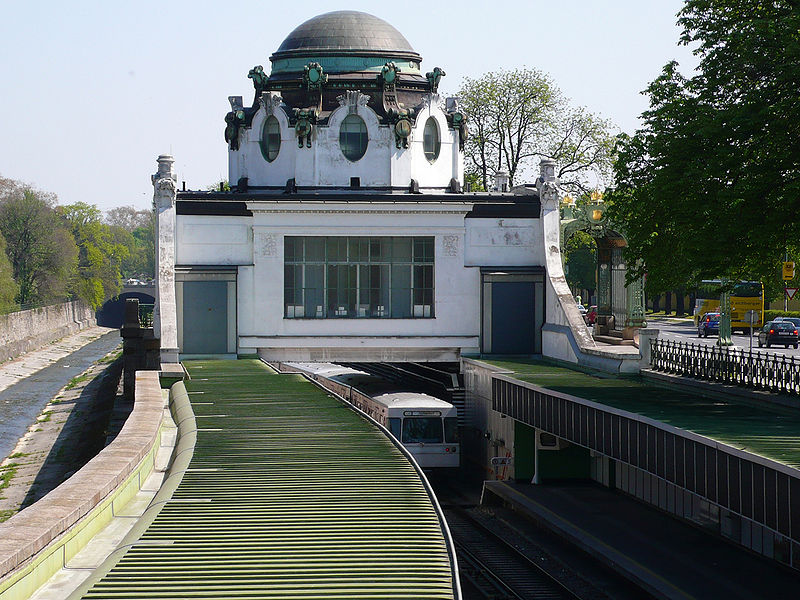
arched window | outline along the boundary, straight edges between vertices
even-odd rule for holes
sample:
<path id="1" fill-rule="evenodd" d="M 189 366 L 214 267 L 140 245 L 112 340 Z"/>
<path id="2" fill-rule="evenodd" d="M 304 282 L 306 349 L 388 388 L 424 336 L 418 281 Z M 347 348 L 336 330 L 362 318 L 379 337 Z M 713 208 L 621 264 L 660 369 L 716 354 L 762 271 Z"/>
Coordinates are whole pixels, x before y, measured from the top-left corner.
<path id="1" fill-rule="evenodd" d="M 340 130 L 340 147 L 345 157 L 352 162 L 358 161 L 365 153 L 367 148 L 368 140 L 366 125 L 360 117 L 351 113 L 343 120 Z"/>
<path id="2" fill-rule="evenodd" d="M 429 117 L 425 124 L 423 135 L 423 145 L 424 153 L 428 161 L 432 163 L 436 161 L 439 155 L 441 145 L 438 125 L 434 117 Z"/>
<path id="3" fill-rule="evenodd" d="M 280 125 L 276 117 L 273 115 L 268 117 L 264 124 L 260 145 L 263 157 L 269 162 L 274 161 L 279 153 L 281 142 Z"/>

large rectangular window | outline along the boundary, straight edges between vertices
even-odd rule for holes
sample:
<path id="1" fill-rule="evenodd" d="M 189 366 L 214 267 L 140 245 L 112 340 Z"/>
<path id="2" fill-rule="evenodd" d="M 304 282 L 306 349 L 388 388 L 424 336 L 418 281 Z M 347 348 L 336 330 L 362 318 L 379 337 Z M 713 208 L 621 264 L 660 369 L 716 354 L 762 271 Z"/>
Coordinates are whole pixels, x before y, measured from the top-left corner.
<path id="1" fill-rule="evenodd" d="M 434 318 L 434 237 L 290 237 L 285 237 L 284 298 L 286 318 Z"/>

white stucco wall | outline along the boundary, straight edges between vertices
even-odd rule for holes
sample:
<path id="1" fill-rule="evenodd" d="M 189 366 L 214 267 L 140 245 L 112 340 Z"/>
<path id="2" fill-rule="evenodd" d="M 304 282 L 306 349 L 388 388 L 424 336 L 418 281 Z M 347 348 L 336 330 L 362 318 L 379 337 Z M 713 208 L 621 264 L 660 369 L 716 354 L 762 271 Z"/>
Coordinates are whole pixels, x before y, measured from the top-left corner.
<path id="1" fill-rule="evenodd" d="M 350 187 L 351 177 L 359 177 L 361 187 L 408 187 L 412 178 L 417 180 L 421 188 L 435 188 L 438 192 L 447 187 L 452 178 L 463 182 L 463 158 L 458 146 L 458 132 L 448 128 L 446 116 L 439 103 L 439 97 L 434 95 L 418 115 L 411 137 L 409 148 L 397 148 L 393 128 L 379 123 L 377 114 L 370 108 L 360 103 L 346 104 L 333 111 L 324 126 L 313 126 L 311 147 L 299 147 L 296 135 L 283 108 L 268 102 L 261 106 L 253 118 L 251 127 L 240 130 L 238 150 L 229 150 L 229 181 L 235 185 L 241 177 L 247 177 L 250 186 L 284 186 L 288 180 L 294 178 L 298 186 L 317 186 Z M 350 161 L 342 153 L 339 144 L 340 123 L 351 113 L 360 116 L 366 124 L 369 141 L 365 155 L 357 161 Z M 275 116 L 280 125 L 281 137 L 280 151 L 274 161 L 268 162 L 261 153 L 260 144 L 264 123 L 271 116 Z M 439 157 L 432 163 L 425 158 L 423 147 L 423 133 L 425 124 L 430 117 L 435 118 L 439 128 L 441 144 Z"/>
<path id="2" fill-rule="evenodd" d="M 187 265 L 244 265 L 252 263 L 252 236 L 251 221 L 249 217 L 213 216 L 184 216 L 178 215 L 177 223 L 176 264 L 180 266 Z"/>
<path id="3" fill-rule="evenodd" d="M 247 201 L 247 206 L 254 216 L 221 216 L 177 215 L 177 264 L 181 267 L 237 266 L 236 333 L 239 353 L 261 352 L 267 357 L 286 360 L 343 358 L 366 359 L 363 355 L 394 360 L 454 359 L 461 353 L 478 353 L 480 346 L 481 322 L 481 267 L 528 267 L 544 265 L 543 232 L 539 218 L 464 218 L 474 205 L 467 195 L 462 202 L 408 201 L 416 196 L 399 196 L 399 202 L 373 202 L 367 194 L 361 201 L 349 194 L 348 201 L 279 200 Z M 398 319 L 365 318 L 333 319 L 286 318 L 284 300 L 284 238 L 288 236 L 430 236 L 434 238 L 434 318 Z M 547 304 L 555 303 L 552 289 L 547 286 Z M 555 311 L 549 315 L 557 321 L 563 313 Z"/>
<path id="4" fill-rule="evenodd" d="M 353 335 L 368 338 L 401 336 L 405 338 L 420 336 L 426 340 L 414 340 L 413 345 L 437 346 L 453 344 L 444 338 L 454 336 L 470 339 L 470 344 L 476 347 L 480 323 L 479 270 L 465 268 L 463 259 L 464 239 L 463 215 L 469 207 L 437 205 L 438 211 L 407 204 L 378 205 L 330 204 L 292 204 L 283 203 L 253 203 L 248 205 L 253 212 L 254 262 L 253 314 L 260 316 L 248 322 L 241 320 L 240 337 L 263 338 L 256 345 L 292 346 L 297 340 L 283 339 L 296 336 L 337 338 L 315 343 L 337 346 L 366 343 L 353 340 Z M 283 279 L 284 261 L 284 237 L 288 236 L 435 236 L 435 319 L 289 319 L 284 317 Z M 449 236 L 447 248 L 444 243 L 444 236 Z"/>
<path id="5" fill-rule="evenodd" d="M 465 220 L 466 245 L 465 266 L 540 266 L 544 264 L 542 232 L 538 219 L 506 218 L 470 218 Z"/>

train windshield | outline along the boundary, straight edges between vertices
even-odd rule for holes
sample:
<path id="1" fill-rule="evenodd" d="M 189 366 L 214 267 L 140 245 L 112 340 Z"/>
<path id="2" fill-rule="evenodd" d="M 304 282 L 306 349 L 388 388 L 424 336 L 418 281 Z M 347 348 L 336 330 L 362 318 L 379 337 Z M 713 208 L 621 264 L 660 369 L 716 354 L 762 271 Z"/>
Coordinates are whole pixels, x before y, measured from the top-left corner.
<path id="1" fill-rule="evenodd" d="M 401 435 L 401 418 L 389 418 L 389 427 L 390 431 L 395 438 L 400 439 Z"/>
<path id="2" fill-rule="evenodd" d="M 443 443 L 443 438 L 442 419 L 439 417 L 416 417 L 410 418 L 406 417 L 403 421 L 402 443 Z"/>
<path id="3" fill-rule="evenodd" d="M 458 422 L 457 418 L 453 417 L 445 417 L 444 420 L 444 427 L 445 443 L 458 443 Z"/>

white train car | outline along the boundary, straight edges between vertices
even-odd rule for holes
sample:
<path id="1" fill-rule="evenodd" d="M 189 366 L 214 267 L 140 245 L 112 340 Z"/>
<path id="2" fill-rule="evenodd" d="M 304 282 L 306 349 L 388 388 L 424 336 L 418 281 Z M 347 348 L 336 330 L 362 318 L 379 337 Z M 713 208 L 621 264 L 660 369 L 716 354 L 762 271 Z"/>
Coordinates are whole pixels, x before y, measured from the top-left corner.
<path id="1" fill-rule="evenodd" d="M 336 392 L 382 425 L 411 453 L 422 468 L 454 468 L 460 465 L 460 444 L 458 438 L 458 419 L 456 407 L 445 401 L 421 392 L 396 391 L 397 385 L 356 369 L 328 363 L 284 363 L 287 365 L 314 376 L 326 387 Z"/>
<path id="2" fill-rule="evenodd" d="M 386 427 L 415 458 L 419 465 L 424 468 L 450 468 L 459 466 L 460 458 L 460 445 L 458 441 L 457 410 L 452 404 L 423 393 L 411 392 L 392 392 L 361 400 L 368 405 L 369 410 L 362 409 Z"/>

